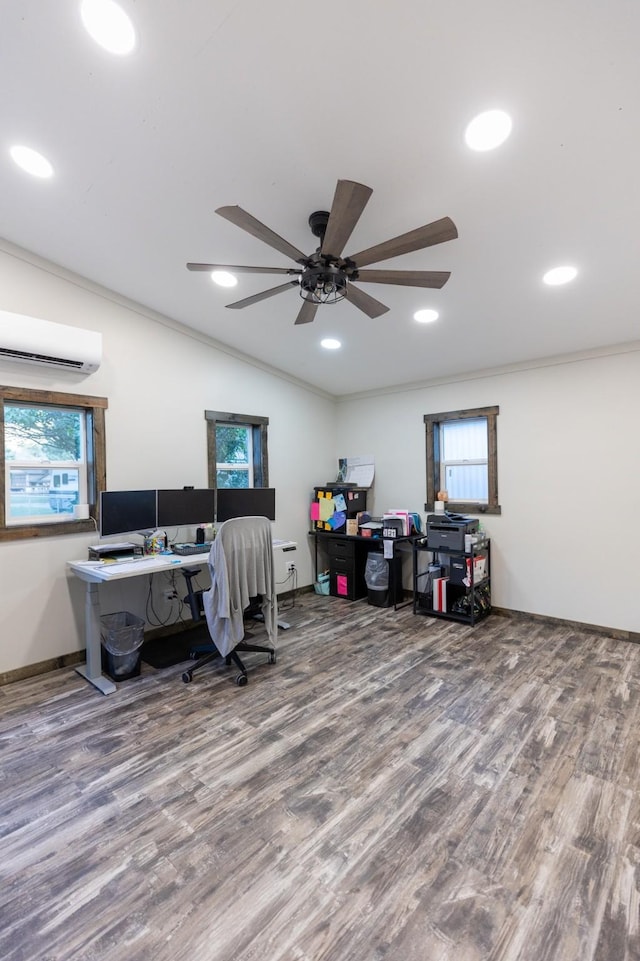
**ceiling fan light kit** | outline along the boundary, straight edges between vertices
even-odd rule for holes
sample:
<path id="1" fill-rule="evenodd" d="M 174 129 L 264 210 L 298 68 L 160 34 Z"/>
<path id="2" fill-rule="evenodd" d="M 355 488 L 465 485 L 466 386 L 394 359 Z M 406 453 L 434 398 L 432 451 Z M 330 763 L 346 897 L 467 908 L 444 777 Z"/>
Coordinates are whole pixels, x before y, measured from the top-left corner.
<path id="1" fill-rule="evenodd" d="M 243 308 L 297 286 L 304 302 L 295 321 L 296 325 L 312 322 L 319 305 L 333 304 L 346 299 L 372 319 L 386 312 L 390 309 L 357 286 L 358 282 L 434 288 L 441 288 L 451 275 L 449 271 L 385 270 L 361 270 L 369 265 L 454 239 L 459 235 L 452 220 L 446 217 L 350 256 L 343 257 L 342 253 L 372 193 L 372 188 L 352 181 L 338 180 L 331 211 L 316 211 L 309 216 L 310 231 L 320 240 L 320 245 L 314 253 L 308 256 L 238 206 L 221 207 L 216 210 L 218 214 L 299 264 L 300 268 L 276 268 L 193 263 L 187 263 L 188 270 L 283 274 L 293 278 L 287 282 L 226 306 L 234 309 Z"/>

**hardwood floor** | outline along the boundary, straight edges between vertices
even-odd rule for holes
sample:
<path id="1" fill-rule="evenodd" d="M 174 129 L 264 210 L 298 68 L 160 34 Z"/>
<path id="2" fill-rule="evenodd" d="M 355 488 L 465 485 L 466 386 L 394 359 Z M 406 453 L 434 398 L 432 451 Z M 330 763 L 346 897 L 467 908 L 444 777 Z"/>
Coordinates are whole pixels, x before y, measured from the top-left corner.
<path id="1" fill-rule="evenodd" d="M 247 656 L 250 684 L 240 690 L 222 664 L 206 668 L 187 686 L 181 680 L 182 665 L 157 671 L 143 664 L 142 676 L 122 683 L 115 694 L 104 698 L 70 668 L 0 688 L 0 956 L 6 961 L 479 961 L 629 961 L 639 959 L 640 769 L 640 645 L 520 618 L 491 617 L 474 628 L 316 595 L 303 595 L 287 616 L 292 630 L 280 633 L 277 665 L 269 666 L 264 656 Z"/>

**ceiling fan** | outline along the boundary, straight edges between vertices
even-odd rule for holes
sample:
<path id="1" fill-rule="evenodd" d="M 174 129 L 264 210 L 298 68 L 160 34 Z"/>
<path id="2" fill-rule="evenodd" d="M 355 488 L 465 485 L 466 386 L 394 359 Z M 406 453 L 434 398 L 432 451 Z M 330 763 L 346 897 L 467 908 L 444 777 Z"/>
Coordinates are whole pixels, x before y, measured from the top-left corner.
<path id="1" fill-rule="evenodd" d="M 294 324 L 313 322 L 318 305 L 337 302 L 345 298 L 371 318 L 380 316 L 390 309 L 357 286 L 356 282 L 389 284 L 440 289 L 450 277 L 449 271 L 389 270 L 366 270 L 365 266 L 457 238 L 458 232 L 452 220 L 446 217 L 359 252 L 343 257 L 342 252 L 372 193 L 372 188 L 347 180 L 338 180 L 330 212 L 318 210 L 309 216 L 309 225 L 314 236 L 320 239 L 320 246 L 313 254 L 307 255 L 281 237 L 237 205 L 217 208 L 216 213 L 301 265 L 297 268 L 266 267 L 188 263 L 187 268 L 192 271 L 221 271 L 288 275 L 292 278 L 285 283 L 227 305 L 234 309 L 243 308 L 295 287 L 299 288 L 303 303 Z"/>

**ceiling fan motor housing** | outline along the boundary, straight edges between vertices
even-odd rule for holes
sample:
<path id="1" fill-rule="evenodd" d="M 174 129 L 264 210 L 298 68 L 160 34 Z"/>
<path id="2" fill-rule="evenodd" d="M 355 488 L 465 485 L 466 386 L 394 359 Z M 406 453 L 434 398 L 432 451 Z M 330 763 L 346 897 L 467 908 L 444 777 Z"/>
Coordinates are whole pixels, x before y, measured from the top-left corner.
<path id="1" fill-rule="evenodd" d="M 330 214 L 328 211 L 314 211 L 309 217 L 308 223 L 314 236 L 318 237 L 322 241 L 327 228 Z"/>
<path id="2" fill-rule="evenodd" d="M 301 290 L 311 295 L 320 302 L 336 302 L 345 296 L 348 279 L 346 273 L 338 267 L 330 263 L 323 263 L 310 266 L 303 270 L 300 279 Z"/>

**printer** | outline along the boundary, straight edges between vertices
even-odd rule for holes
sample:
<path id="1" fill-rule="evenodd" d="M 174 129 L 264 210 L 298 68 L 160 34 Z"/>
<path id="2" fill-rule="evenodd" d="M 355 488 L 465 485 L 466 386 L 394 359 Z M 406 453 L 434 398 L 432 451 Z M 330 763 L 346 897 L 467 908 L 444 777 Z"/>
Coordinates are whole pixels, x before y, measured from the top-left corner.
<path id="1" fill-rule="evenodd" d="M 106 543 L 88 546 L 88 560 L 115 560 L 137 556 L 141 556 L 143 552 L 142 545 L 129 542 L 104 542 Z"/>
<path id="2" fill-rule="evenodd" d="M 459 550 L 465 552 L 465 535 L 477 532 L 479 528 L 479 520 L 460 514 L 446 512 L 439 514 L 432 514 L 427 516 L 427 547 L 431 550 L 445 549 L 450 550 Z"/>

